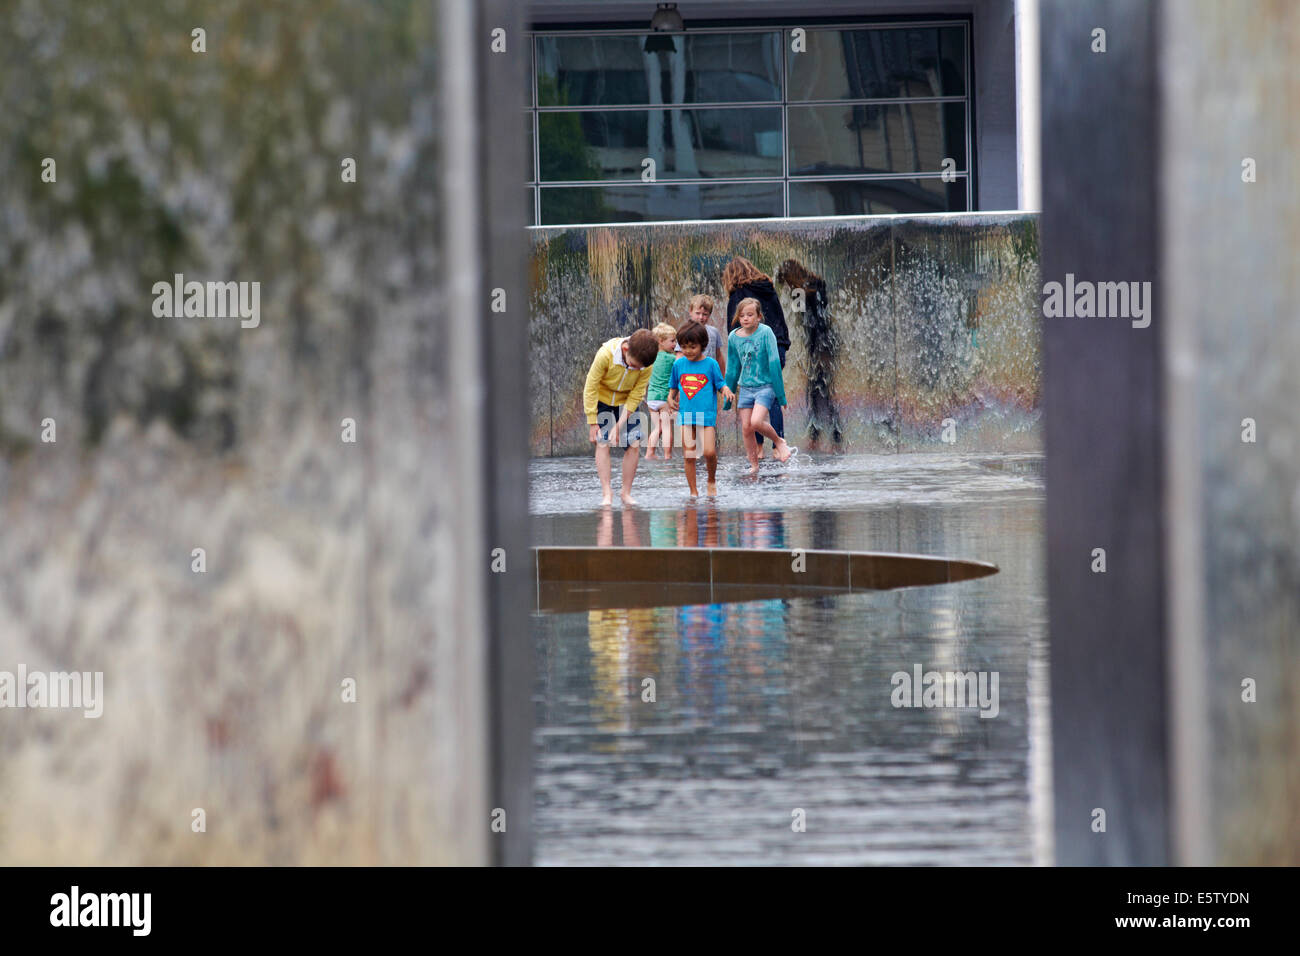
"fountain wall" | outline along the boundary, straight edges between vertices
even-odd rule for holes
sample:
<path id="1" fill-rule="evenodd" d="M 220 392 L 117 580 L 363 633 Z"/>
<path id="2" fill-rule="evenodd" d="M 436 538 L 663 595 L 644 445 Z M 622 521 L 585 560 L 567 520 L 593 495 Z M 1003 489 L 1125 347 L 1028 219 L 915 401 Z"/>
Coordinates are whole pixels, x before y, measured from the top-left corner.
<path id="1" fill-rule="evenodd" d="M 807 448 L 813 423 L 820 425 L 820 449 L 865 452 L 952 450 L 987 452 L 1041 451 L 1040 283 L 1037 215 L 1008 213 L 545 228 L 532 229 L 532 293 L 530 331 L 531 450 L 534 456 L 581 454 L 589 449 L 580 396 L 585 375 L 598 346 L 609 338 L 664 321 L 680 326 L 692 295 L 706 292 L 719 301 L 712 320 L 721 329 L 726 319 L 721 273 L 732 255 L 743 255 L 772 277 L 782 261 L 794 259 L 826 281 L 829 321 L 823 334 L 797 310 L 789 285 L 777 284 L 791 337 L 785 374 L 787 438 Z M 827 382 L 836 416 L 813 412 L 810 378 L 820 387 Z M 735 415 L 727 413 L 719 430 L 724 453 L 740 451 Z"/>

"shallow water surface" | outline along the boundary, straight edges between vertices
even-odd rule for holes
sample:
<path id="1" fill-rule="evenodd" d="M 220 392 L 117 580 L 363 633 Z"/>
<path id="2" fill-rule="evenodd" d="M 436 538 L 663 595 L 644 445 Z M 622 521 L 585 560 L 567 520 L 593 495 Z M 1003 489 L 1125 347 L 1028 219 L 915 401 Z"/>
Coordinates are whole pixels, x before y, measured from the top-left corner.
<path id="1" fill-rule="evenodd" d="M 538 661 L 536 756 L 536 861 L 541 864 L 812 863 L 1006 864 L 1042 861 L 1048 745 L 1041 458 L 917 454 L 802 457 L 793 468 L 767 462 L 758 480 L 747 480 L 740 459 L 722 462 L 719 498 L 689 500 L 680 463 L 643 462 L 636 483 L 637 508 L 599 509 L 599 487 L 590 458 L 537 460 L 531 469 L 534 538 L 537 545 L 686 546 L 883 550 L 979 559 L 999 564 L 1000 574 L 960 584 L 831 597 L 534 616 Z M 979 707 L 894 707 L 894 673 L 973 671 L 998 676 L 997 716 L 981 717 Z"/>

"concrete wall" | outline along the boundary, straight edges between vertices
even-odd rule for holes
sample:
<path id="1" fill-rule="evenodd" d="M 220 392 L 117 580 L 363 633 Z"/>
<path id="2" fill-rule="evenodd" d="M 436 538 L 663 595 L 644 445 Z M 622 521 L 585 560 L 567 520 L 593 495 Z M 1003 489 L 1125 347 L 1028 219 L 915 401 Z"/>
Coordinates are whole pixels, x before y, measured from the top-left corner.
<path id="1" fill-rule="evenodd" d="M 1016 67 L 1014 0 L 985 0 L 974 5 L 973 35 L 976 97 L 974 102 L 977 159 L 978 163 L 976 208 L 989 211 L 1017 209 L 1017 136 Z"/>
<path id="2" fill-rule="evenodd" d="M 1284 0 L 1253 4 L 1249 16 L 1219 3 L 1164 4 L 1162 201 L 1163 267 L 1169 301 L 1168 402 L 1171 659 L 1175 679 L 1177 827 L 1180 858 L 1189 863 L 1294 866 L 1300 863 L 1300 434 L 1295 427 L 1300 400 L 1300 327 L 1296 320 L 1300 289 L 1300 188 L 1293 173 L 1300 128 L 1294 105 L 1300 95 L 1300 9 Z M 1246 181 L 1245 160 L 1253 160 L 1253 182 Z"/>
<path id="3" fill-rule="evenodd" d="M 1295 865 L 1300 859 L 1300 516 L 1300 446 L 1294 427 L 1300 340 L 1297 324 L 1300 189 L 1290 171 L 1300 142 L 1295 61 L 1300 54 L 1300 11 L 1283 0 L 1252 5 L 1250 16 L 1221 3 L 1050 0 L 1042 5 L 1042 63 L 1058 80 L 1043 85 L 1043 216 L 1043 280 L 1151 282 L 1149 326 L 1135 329 L 1128 319 L 1043 319 L 1056 861 L 1068 865 Z M 1106 29 L 1106 52 L 1091 52 L 1092 31 Z"/>
<path id="4" fill-rule="evenodd" d="M 481 170 L 478 139 L 457 159 L 440 136 L 465 127 L 472 100 L 439 100 L 471 65 L 432 54 L 445 37 L 460 50 L 485 33 L 468 3 L 374 5 L 363 0 L 210 6 L 52 2 L 9 6 L 0 17 L 0 101 L 7 128 L 0 153 L 0 485 L 0 670 L 103 672 L 103 716 L 59 709 L 0 709 L 0 860 L 8 864 L 368 864 L 485 863 L 491 858 L 490 812 L 498 803 L 490 706 L 484 509 L 509 517 L 522 511 L 523 483 L 503 505 L 498 479 L 521 471 L 499 453 L 491 471 L 480 439 L 489 395 L 475 367 L 452 368 L 460 353 L 482 358 L 475 335 L 451 336 L 456 275 L 470 276 L 472 301 L 481 302 L 480 248 L 463 224 L 482 219 L 491 184 L 454 183 L 468 199 L 455 209 L 446 202 L 444 169 Z M 157 317 L 152 286 L 179 273 L 188 280 L 260 282 L 260 324 L 244 329 L 237 318 Z M 207 53 L 190 52 L 194 25 L 207 29 Z M 509 818 L 525 832 L 529 805 L 515 800 Z M 57 182 L 41 181 L 44 156 L 57 160 Z M 342 180 L 342 158 L 356 159 L 356 183 Z M 522 544 L 512 557 L 527 583 Z"/>

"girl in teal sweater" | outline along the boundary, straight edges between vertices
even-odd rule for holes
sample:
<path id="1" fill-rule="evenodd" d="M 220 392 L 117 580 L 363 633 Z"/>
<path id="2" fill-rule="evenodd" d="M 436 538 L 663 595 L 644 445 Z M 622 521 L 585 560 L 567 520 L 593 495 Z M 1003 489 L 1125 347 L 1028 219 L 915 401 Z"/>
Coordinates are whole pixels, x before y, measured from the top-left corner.
<path id="1" fill-rule="evenodd" d="M 739 327 L 729 336 L 726 385 L 738 394 L 737 406 L 740 414 L 744 441 L 752 475 L 759 472 L 759 459 L 756 435 L 762 435 L 773 442 L 777 461 L 786 462 L 795 452 L 768 422 L 772 407 L 786 405 L 779 354 L 774 332 L 761 321 L 761 305 L 757 299 L 747 297 L 737 305 L 736 316 Z"/>

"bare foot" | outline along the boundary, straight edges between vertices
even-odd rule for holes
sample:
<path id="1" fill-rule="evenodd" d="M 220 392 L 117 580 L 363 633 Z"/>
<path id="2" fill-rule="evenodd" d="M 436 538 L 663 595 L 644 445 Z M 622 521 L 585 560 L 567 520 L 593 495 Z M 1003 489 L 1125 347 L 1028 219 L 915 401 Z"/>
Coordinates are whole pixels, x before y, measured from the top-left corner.
<path id="1" fill-rule="evenodd" d="M 788 460 L 791 455 L 790 445 L 782 438 L 774 451 L 775 458 L 780 462 L 784 462 Z"/>
<path id="2" fill-rule="evenodd" d="M 708 482 L 706 487 L 707 489 L 707 494 L 710 496 L 716 496 L 718 492 L 716 482 Z"/>
<path id="3" fill-rule="evenodd" d="M 756 463 L 751 466 L 750 475 L 756 477 L 759 473 L 759 465 Z"/>
<path id="4" fill-rule="evenodd" d="M 630 494 L 625 493 L 620 496 L 621 504 L 632 506 L 639 504 Z"/>
<path id="5" fill-rule="evenodd" d="M 612 493 L 607 492 L 603 495 L 601 503 L 602 507 L 610 507 L 612 504 Z"/>
<path id="6" fill-rule="evenodd" d="M 694 498 L 698 498 L 698 490 L 694 488 L 688 489 L 689 497 Z"/>
<path id="7" fill-rule="evenodd" d="M 759 460 L 763 460 L 765 457 L 765 446 L 761 445 L 758 448 L 758 456 Z"/>

